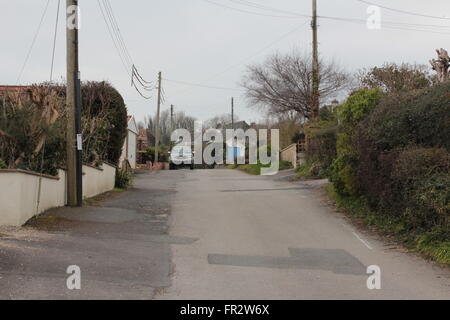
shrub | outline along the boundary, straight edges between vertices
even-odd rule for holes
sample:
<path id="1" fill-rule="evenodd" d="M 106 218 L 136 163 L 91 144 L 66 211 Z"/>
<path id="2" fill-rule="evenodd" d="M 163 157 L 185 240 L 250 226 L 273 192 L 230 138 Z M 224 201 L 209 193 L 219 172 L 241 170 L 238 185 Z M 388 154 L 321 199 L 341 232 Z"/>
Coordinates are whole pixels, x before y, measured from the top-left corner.
<path id="1" fill-rule="evenodd" d="M 122 170 L 116 169 L 115 184 L 115 188 L 122 189 L 126 189 L 131 185 L 132 179 L 132 175 L 131 173 L 126 171 L 127 170 Z"/>
<path id="2" fill-rule="evenodd" d="M 338 139 L 338 156 L 333 165 L 333 182 L 337 191 L 342 195 L 361 196 L 366 197 L 371 208 L 382 214 L 400 218 L 409 232 L 429 232 L 437 228 L 448 228 L 449 206 L 448 194 L 450 190 L 449 178 L 450 166 L 449 145 L 450 133 L 448 128 L 450 100 L 446 92 L 450 93 L 450 84 L 443 84 L 430 89 L 386 96 L 381 99 L 376 109 L 365 118 L 361 118 L 359 123 L 353 123 L 355 127 L 348 130 L 344 128 Z"/>
<path id="3" fill-rule="evenodd" d="M 1 159 L 0 160 L 0 169 L 6 169 L 7 167 L 6 163 Z"/>
<path id="4" fill-rule="evenodd" d="M 122 149 L 127 133 L 127 110 L 123 99 L 119 92 L 107 82 L 87 82 L 82 84 L 83 126 L 85 138 L 84 149 L 84 161 L 95 164 L 104 160 L 116 165 L 118 162 L 122 153 Z"/>
<path id="5" fill-rule="evenodd" d="M 309 172 L 313 176 L 325 177 L 329 175 L 329 170 L 336 157 L 336 144 L 338 129 L 337 121 L 321 121 L 319 122 L 310 124 L 306 129 L 308 140 L 306 154 L 308 165 L 313 169 Z"/>
<path id="6" fill-rule="evenodd" d="M 153 163 L 155 159 L 156 152 L 156 148 L 154 147 L 150 147 L 146 149 L 145 152 L 142 157 L 144 163 L 148 161 L 152 162 Z M 159 162 L 168 162 L 168 153 L 166 149 L 160 148 L 159 149 L 158 157 Z"/>
<path id="7" fill-rule="evenodd" d="M 37 171 L 53 175 L 57 174 L 57 169 L 65 167 L 66 157 L 66 127 L 65 87 L 61 85 L 34 85 L 19 94 L 9 92 L 0 102 L 0 156 L 6 163 L 9 168 L 20 168 L 26 170 Z M 83 161 L 95 165 L 107 161 L 116 165 L 120 157 L 127 128 L 127 112 L 122 97 L 112 86 L 104 82 L 99 83 L 90 82 L 82 84 L 82 107 L 83 153 Z"/>
<path id="8" fill-rule="evenodd" d="M 358 123 L 367 117 L 380 101 L 382 94 L 380 90 L 376 89 L 369 89 L 371 90 L 362 89 L 351 95 L 343 105 L 338 108 L 338 113 L 341 127 L 340 132 L 337 136 L 337 141 L 336 148 L 337 156 L 330 169 L 330 179 L 334 184 L 338 193 L 346 195 L 359 194 L 359 189 L 356 169 L 358 162 L 358 155 L 354 148 L 354 131 Z"/>

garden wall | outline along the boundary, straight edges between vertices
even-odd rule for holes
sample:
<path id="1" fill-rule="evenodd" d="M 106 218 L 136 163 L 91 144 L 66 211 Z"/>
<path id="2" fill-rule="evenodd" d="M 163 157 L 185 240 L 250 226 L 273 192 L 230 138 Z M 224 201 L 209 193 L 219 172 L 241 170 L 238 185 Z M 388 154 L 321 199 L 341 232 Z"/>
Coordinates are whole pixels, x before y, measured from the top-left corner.
<path id="1" fill-rule="evenodd" d="M 19 170 L 0 170 L 0 226 L 21 226 L 34 216 L 52 208 L 65 206 L 67 204 L 66 193 L 67 187 L 65 170 L 58 170 L 58 177 L 42 175 L 41 185 L 40 200 L 38 204 L 40 174 L 34 172 Z M 91 197 L 112 190 L 114 187 L 116 167 L 104 163 L 101 169 L 94 168 L 89 166 L 83 166 L 83 197 Z"/>
<path id="2" fill-rule="evenodd" d="M 280 158 L 282 161 L 286 161 L 291 163 L 295 169 L 296 167 L 297 169 L 297 145 L 295 144 L 293 144 L 284 149 L 280 152 Z"/>

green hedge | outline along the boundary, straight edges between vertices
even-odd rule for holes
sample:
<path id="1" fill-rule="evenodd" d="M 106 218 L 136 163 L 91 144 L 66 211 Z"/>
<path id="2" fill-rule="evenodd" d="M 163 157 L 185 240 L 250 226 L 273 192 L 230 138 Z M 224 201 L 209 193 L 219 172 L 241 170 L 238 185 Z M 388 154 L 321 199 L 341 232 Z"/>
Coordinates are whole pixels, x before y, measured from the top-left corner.
<path id="1" fill-rule="evenodd" d="M 363 197 L 368 200 L 368 205 L 379 214 L 401 220 L 404 231 L 411 235 L 430 234 L 446 239 L 450 239 L 450 154 L 450 82 L 427 89 L 387 95 L 382 95 L 374 90 L 360 90 L 348 99 L 340 109 L 341 131 L 338 136 L 337 147 L 337 157 L 333 163 L 331 177 L 335 190 L 340 196 L 358 198 Z"/>

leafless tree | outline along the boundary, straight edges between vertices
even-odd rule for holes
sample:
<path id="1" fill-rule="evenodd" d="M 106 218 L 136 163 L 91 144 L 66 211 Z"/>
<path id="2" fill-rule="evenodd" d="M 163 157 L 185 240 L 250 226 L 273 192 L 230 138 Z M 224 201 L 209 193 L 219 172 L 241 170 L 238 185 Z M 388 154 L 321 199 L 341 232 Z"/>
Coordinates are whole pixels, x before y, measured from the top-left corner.
<path id="1" fill-rule="evenodd" d="M 231 114 L 222 114 L 209 119 L 205 122 L 204 127 L 207 128 L 212 128 L 216 129 L 220 127 L 222 128 L 226 125 L 232 123 Z M 239 118 L 237 115 L 234 115 L 234 120 L 238 122 Z"/>
<path id="2" fill-rule="evenodd" d="M 403 64 L 389 63 L 385 63 L 383 66 L 360 70 L 356 76 L 357 80 L 357 88 L 353 89 L 370 88 L 377 88 L 389 93 L 396 92 L 406 91 L 425 88 L 430 86 L 435 81 L 434 77 L 430 74 L 426 65 L 402 63 Z"/>
<path id="3" fill-rule="evenodd" d="M 450 59 L 448 52 L 442 48 L 436 50 L 438 57 L 437 61 L 436 59 L 429 60 L 432 67 L 437 73 L 438 78 L 439 82 L 444 82 L 448 80 L 449 79 L 449 75 Z"/>
<path id="4" fill-rule="evenodd" d="M 170 141 L 172 130 L 179 129 L 186 129 L 193 134 L 194 131 L 194 126 L 196 119 L 190 116 L 186 115 L 183 111 L 175 112 L 173 119 L 173 127 L 172 123 L 169 110 L 164 110 L 166 111 L 161 112 L 160 119 L 160 130 L 161 142 L 165 145 L 169 145 Z M 154 145 L 154 132 L 156 132 L 155 127 L 156 122 L 155 118 L 150 117 L 145 119 L 148 128 L 147 133 L 150 143 Z"/>
<path id="5" fill-rule="evenodd" d="M 263 108 L 273 115 L 285 114 L 294 111 L 298 113 L 305 118 L 309 118 L 311 112 L 312 96 L 312 85 L 313 81 L 312 72 L 312 59 L 310 55 L 302 54 L 297 51 L 287 54 L 281 54 L 277 53 L 271 56 L 262 64 L 252 65 L 248 67 L 242 81 L 242 85 L 246 90 L 246 96 L 253 105 Z M 320 61 L 320 97 L 323 102 L 336 97 L 342 90 L 347 88 L 351 77 L 339 67 L 336 63 Z"/>

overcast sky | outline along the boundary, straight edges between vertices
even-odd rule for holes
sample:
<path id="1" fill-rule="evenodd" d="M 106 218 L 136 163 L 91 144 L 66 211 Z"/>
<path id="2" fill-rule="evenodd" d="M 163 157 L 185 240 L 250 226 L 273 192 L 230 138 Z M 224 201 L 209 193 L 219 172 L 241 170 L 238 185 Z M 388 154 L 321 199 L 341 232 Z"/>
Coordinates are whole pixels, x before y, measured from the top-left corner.
<path id="1" fill-rule="evenodd" d="M 247 64 L 261 62 L 274 51 L 287 52 L 297 49 L 311 51 L 311 32 L 308 18 L 289 16 L 279 12 L 261 10 L 239 4 L 240 0 L 211 0 L 225 6 L 250 12 L 243 12 L 215 5 L 205 0 L 110 0 L 123 36 L 135 63 L 146 80 L 156 81 L 158 71 L 163 71 L 163 78 L 217 87 L 234 88 L 238 90 L 220 90 L 182 85 L 166 81 L 162 82 L 167 97 L 163 110 L 174 104 L 175 108 L 203 120 L 230 111 L 230 97 L 235 96 L 237 115 L 250 122 L 257 120 L 263 116 L 260 111 L 249 108 L 238 85 Z M 382 24 L 382 30 L 369 30 L 364 24 L 320 19 L 319 37 L 321 58 L 333 59 L 349 71 L 354 72 L 360 68 L 376 66 L 388 61 L 396 62 L 425 63 L 435 56 L 434 49 L 441 47 L 450 49 L 450 20 L 420 17 L 382 9 L 382 22 L 394 22 L 433 25 L 432 27 L 399 25 L 397 29 L 388 28 Z M 83 80 L 106 80 L 112 83 L 124 97 L 130 114 L 140 120 L 156 111 L 156 93 L 151 100 L 143 100 L 130 86 L 130 80 L 115 49 L 96 1 L 92 0 L 80 0 L 82 15 L 82 27 L 80 31 L 80 66 Z M 1 62 L 0 84 L 14 84 L 23 65 L 46 4 L 48 0 L 0 0 Z M 23 74 L 20 84 L 28 84 L 49 80 L 54 27 L 58 0 L 51 0 L 39 35 Z M 450 0 L 370 0 L 375 3 L 389 7 L 427 15 L 450 18 Z M 367 5 L 356 0 L 318 0 L 319 15 L 367 20 Z M 311 15 L 311 0 L 248 0 L 263 5 L 307 15 Z M 59 80 L 65 78 L 65 33 L 62 7 L 58 34 L 54 78 Z M 426 29 L 434 32 L 422 32 Z"/>

